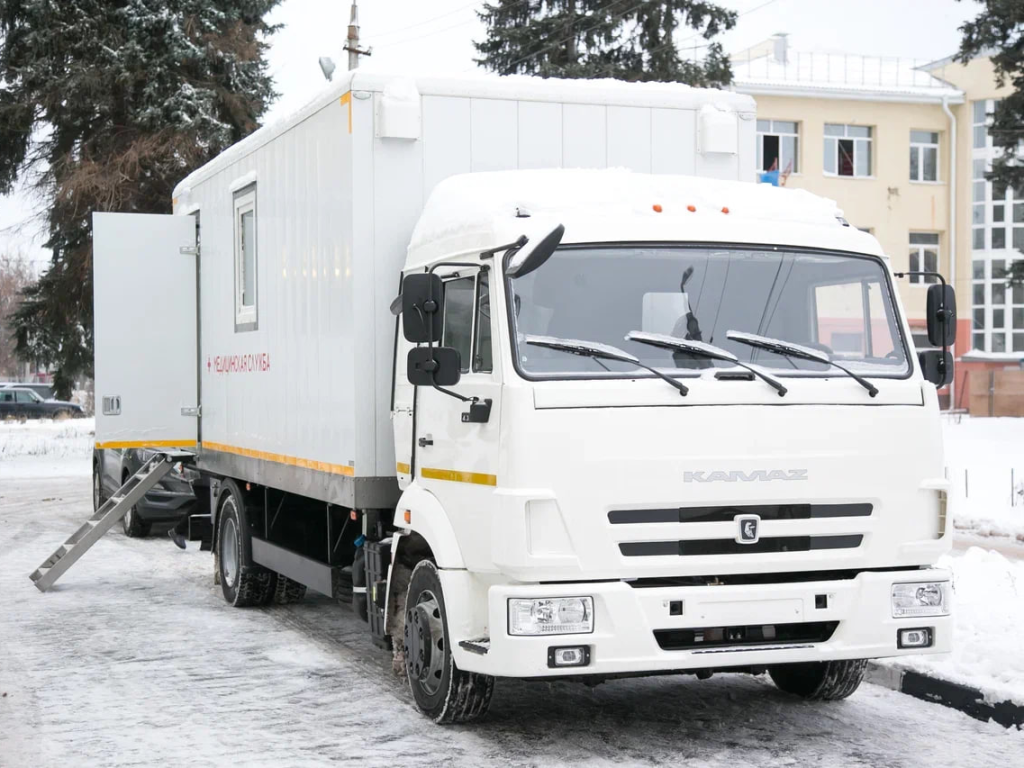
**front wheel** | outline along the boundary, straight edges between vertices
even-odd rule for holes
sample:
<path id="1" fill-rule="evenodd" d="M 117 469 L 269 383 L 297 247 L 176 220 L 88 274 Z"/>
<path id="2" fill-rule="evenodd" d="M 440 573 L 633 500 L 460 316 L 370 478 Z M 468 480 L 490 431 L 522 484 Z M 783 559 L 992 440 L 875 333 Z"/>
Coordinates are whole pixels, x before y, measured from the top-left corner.
<path id="1" fill-rule="evenodd" d="M 244 607 L 264 605 L 272 595 L 273 586 L 271 582 L 272 572 L 254 563 L 252 556 L 252 545 L 245 500 L 238 486 L 226 480 L 218 517 L 217 555 L 216 562 L 225 601 L 236 607 Z"/>
<path id="2" fill-rule="evenodd" d="M 444 597 L 436 565 L 430 561 L 421 561 L 413 570 L 407 594 L 404 636 L 404 651 L 406 671 L 414 698 L 418 707 L 435 722 L 443 724 L 469 722 L 483 716 L 489 707 L 494 685 L 494 677 L 462 671 L 455 665 L 450 646 Z"/>
<path id="3" fill-rule="evenodd" d="M 150 532 L 151 526 L 142 519 L 138 512 L 137 505 L 130 507 L 122 518 L 122 529 L 125 536 L 132 538 L 141 538 L 147 536 Z M 122 486 L 128 482 L 129 477 L 126 473 L 122 480 Z"/>
<path id="4" fill-rule="evenodd" d="M 831 701 L 845 699 L 857 690 L 864 677 L 868 660 L 845 660 L 837 661 L 784 664 L 769 667 L 769 673 L 772 679 L 781 690 L 809 700 Z"/>

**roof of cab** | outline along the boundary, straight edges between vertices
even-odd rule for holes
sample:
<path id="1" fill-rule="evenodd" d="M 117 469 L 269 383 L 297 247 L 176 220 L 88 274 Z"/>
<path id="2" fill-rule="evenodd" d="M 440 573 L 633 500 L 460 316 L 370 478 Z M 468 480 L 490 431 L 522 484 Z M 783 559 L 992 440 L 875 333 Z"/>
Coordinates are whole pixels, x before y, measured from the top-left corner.
<path id="1" fill-rule="evenodd" d="M 690 176 L 655 175 L 616 170 L 547 170 L 477 173 L 454 176 L 440 183 L 430 197 L 410 240 L 407 267 L 422 266 L 453 254 L 485 251 L 515 240 L 520 234 L 536 235 L 560 222 L 566 227 L 563 243 L 598 242 L 724 242 L 829 248 L 884 256 L 875 238 L 842 222 L 842 212 L 834 201 L 801 190 L 778 188 L 768 185 Z"/>

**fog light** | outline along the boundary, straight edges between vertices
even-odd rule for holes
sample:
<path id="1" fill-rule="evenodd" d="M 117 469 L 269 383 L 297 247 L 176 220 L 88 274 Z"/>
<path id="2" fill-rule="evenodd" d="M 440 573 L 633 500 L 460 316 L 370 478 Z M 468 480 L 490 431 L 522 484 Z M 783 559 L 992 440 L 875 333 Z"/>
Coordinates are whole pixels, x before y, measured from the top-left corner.
<path id="1" fill-rule="evenodd" d="M 931 628 L 917 628 L 913 629 L 903 629 L 898 631 L 897 644 L 898 648 L 924 648 L 931 647 L 933 643 L 933 632 Z"/>
<path id="2" fill-rule="evenodd" d="M 548 653 L 548 666 L 552 668 L 559 667 L 579 667 L 588 666 L 590 659 L 589 646 L 572 646 L 568 647 L 550 647 Z"/>
<path id="3" fill-rule="evenodd" d="M 593 632 L 593 597 L 568 597 L 564 598 L 523 599 L 508 599 L 508 626 L 510 635 L 549 635 L 583 633 Z"/>
<path id="4" fill-rule="evenodd" d="M 928 582 L 926 583 L 901 583 L 893 584 L 891 594 L 892 612 L 893 618 L 944 616 L 949 614 L 949 582 Z"/>

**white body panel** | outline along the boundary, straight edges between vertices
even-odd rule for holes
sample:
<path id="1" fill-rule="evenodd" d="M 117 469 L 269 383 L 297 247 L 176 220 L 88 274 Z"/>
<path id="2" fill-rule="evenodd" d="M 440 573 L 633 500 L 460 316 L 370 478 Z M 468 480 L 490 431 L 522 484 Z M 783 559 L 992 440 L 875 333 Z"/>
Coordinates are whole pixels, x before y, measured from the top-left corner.
<path id="1" fill-rule="evenodd" d="M 750 178 L 753 168 L 753 103 L 746 97 L 674 86 L 574 83 L 513 78 L 408 81 L 357 73 L 349 76 L 292 119 L 258 132 L 182 182 L 176 191 L 176 214 L 199 212 L 201 219 L 201 340 L 203 421 L 201 466 L 332 501 L 352 506 L 394 503 L 395 450 L 390 416 L 395 320 L 387 308 L 397 292 L 412 230 L 433 187 L 457 173 L 568 166 L 629 168 L 637 171 L 695 169 L 698 110 L 712 101 L 724 106 L 742 137 L 726 163 L 709 157 L 706 175 L 727 179 Z M 257 188 L 258 318 L 255 329 L 238 331 L 234 322 L 233 195 L 251 183 Z M 244 373 L 233 370 L 248 354 L 262 363 Z"/>
<path id="2" fill-rule="evenodd" d="M 182 409 L 197 406 L 195 221 L 191 218 L 138 214 L 95 213 L 93 217 L 94 249 L 94 282 L 96 442 L 101 449 L 144 445 L 162 447 L 195 447 L 197 434 L 197 416 L 182 414 Z"/>

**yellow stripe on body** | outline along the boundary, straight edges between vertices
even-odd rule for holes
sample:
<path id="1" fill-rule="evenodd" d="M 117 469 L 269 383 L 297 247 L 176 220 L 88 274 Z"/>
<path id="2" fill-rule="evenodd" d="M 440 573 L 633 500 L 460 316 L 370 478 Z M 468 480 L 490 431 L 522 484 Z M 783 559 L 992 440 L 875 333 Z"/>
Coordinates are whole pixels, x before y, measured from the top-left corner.
<path id="1" fill-rule="evenodd" d="M 354 476 L 354 467 L 347 465 L 335 464 L 309 459 L 301 458 L 207 441 L 203 441 L 202 446 L 203 450 L 210 450 L 269 461 L 333 474 L 348 476 Z"/>
<path id="2" fill-rule="evenodd" d="M 115 441 L 95 442 L 95 449 L 144 448 L 192 448 L 196 447 L 196 440 L 165 440 L 149 441 L 143 440 L 141 441 Z"/>
<path id="3" fill-rule="evenodd" d="M 432 479 L 466 483 L 490 486 L 496 486 L 497 482 L 496 476 L 490 474 L 451 470 L 432 468 L 422 468 L 420 471 L 421 476 L 426 479 Z"/>
<path id="4" fill-rule="evenodd" d="M 340 105 L 348 105 L 348 131 L 351 135 L 353 129 L 352 126 L 352 114 L 351 91 L 344 94 L 340 97 Z"/>
<path id="5" fill-rule="evenodd" d="M 410 474 L 411 470 L 411 466 L 409 464 L 398 462 L 396 465 L 397 472 L 400 474 Z"/>

